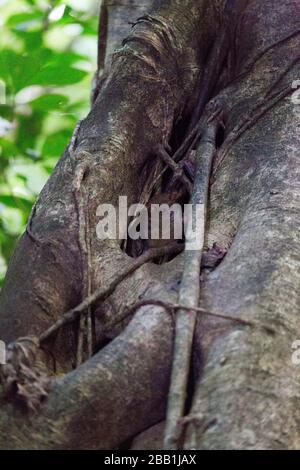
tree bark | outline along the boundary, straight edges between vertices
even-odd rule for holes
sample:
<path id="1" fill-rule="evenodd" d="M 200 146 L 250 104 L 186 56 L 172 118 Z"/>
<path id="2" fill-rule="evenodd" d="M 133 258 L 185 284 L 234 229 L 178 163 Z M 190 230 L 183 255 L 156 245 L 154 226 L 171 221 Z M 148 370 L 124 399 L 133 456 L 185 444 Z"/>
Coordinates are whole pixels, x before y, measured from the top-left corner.
<path id="1" fill-rule="evenodd" d="M 299 119 L 291 99 L 291 83 L 299 78 L 299 3 L 254 0 L 242 1 L 169 0 L 144 3 L 104 1 L 102 9 L 99 49 L 100 54 L 97 90 L 91 112 L 81 124 L 76 140 L 65 152 L 40 196 L 27 231 L 19 242 L 9 268 L 0 303 L 0 338 L 9 342 L 21 336 L 38 335 L 86 296 L 89 282 L 93 291 L 116 276 L 121 267 L 133 262 L 122 250 L 118 241 L 99 241 L 96 236 L 96 207 L 108 202 L 117 206 L 119 194 L 128 196 L 129 203 L 138 202 L 145 182 L 144 175 L 157 161 L 157 144 L 181 143 L 197 109 L 203 112 L 208 103 L 222 106 L 225 118 L 224 136 L 220 133 L 211 189 L 206 243 L 209 248 L 216 242 L 228 248 L 227 256 L 202 284 L 200 306 L 210 311 L 268 325 L 269 330 L 242 326 L 235 323 L 200 316 L 194 342 L 194 390 L 184 447 L 197 449 L 244 448 L 298 448 L 300 443 L 299 426 L 299 374 L 291 359 L 291 345 L 300 335 L 297 319 L 299 300 L 299 193 L 296 155 L 299 147 Z M 99 333 L 97 337 L 98 353 L 74 371 L 77 326 L 66 326 L 45 345 L 55 355 L 58 374 L 65 373 L 62 378 L 57 377 L 41 410 L 29 419 L 14 406 L 3 402 L 0 411 L 0 448 L 115 448 L 137 434 L 164 419 L 172 358 L 173 322 L 162 307 L 143 307 L 128 321 L 111 327 L 114 319 L 140 299 L 154 298 L 176 303 L 178 282 L 182 273 L 182 259 L 181 254 L 169 263 L 145 265 L 122 283 L 108 299 L 93 306 Z M 138 21 L 127 34 L 125 22 L 151 10 L 151 15 Z"/>

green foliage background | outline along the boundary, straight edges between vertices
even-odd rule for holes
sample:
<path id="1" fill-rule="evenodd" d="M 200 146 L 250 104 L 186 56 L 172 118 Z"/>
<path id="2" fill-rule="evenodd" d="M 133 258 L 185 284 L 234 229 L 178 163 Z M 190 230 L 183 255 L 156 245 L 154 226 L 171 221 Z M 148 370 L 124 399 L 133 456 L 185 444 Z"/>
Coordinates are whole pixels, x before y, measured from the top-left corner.
<path id="1" fill-rule="evenodd" d="M 8 262 L 18 238 L 23 231 L 33 203 L 67 144 L 78 120 L 87 114 L 89 107 L 89 100 L 92 78 L 96 67 L 97 45 L 97 33 L 99 1 L 91 0 L 0 0 L 0 289 L 3 282 Z"/>

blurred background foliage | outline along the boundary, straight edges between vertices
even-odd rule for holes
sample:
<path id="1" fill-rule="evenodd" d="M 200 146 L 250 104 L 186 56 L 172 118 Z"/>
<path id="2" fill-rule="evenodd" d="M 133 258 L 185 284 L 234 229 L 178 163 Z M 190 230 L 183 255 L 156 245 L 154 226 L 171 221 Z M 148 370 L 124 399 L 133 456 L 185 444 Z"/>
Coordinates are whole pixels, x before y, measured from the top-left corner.
<path id="1" fill-rule="evenodd" d="M 99 0 L 0 0 L 0 289 L 3 282 L 8 262 L 18 238 L 23 231 L 34 201 L 51 173 L 58 159 L 63 152 L 70 139 L 76 123 L 87 114 L 90 105 L 89 99 L 93 75 L 96 69 L 97 55 L 97 36 Z"/>

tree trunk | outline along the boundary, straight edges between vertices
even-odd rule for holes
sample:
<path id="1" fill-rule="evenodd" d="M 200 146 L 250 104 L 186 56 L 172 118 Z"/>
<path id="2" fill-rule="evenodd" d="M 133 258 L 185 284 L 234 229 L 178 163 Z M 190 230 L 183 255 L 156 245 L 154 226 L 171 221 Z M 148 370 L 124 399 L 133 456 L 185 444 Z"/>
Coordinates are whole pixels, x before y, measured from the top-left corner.
<path id="1" fill-rule="evenodd" d="M 299 115 L 291 98 L 293 81 L 299 79 L 299 2 L 268 0 L 168 0 L 162 1 L 106 0 L 101 7 L 99 49 L 99 70 L 92 109 L 62 157 L 39 198 L 26 232 L 19 242 L 9 268 L 0 303 L 0 339 L 10 342 L 21 336 L 39 336 L 65 313 L 100 286 L 105 286 L 134 260 L 121 250 L 119 241 L 101 241 L 96 237 L 97 205 L 107 203 L 117 206 L 119 195 L 127 196 L 129 204 L 139 202 L 146 180 L 161 164 L 157 152 L 158 145 L 177 151 L 192 125 L 208 110 L 221 106 L 225 124 L 225 132 L 219 131 L 211 188 L 206 243 L 208 249 L 215 243 L 228 248 L 227 256 L 202 282 L 200 306 L 209 311 L 247 320 L 250 326 L 206 316 L 199 316 L 194 342 L 193 386 L 190 391 L 190 421 L 184 436 L 184 448 L 211 449 L 297 448 L 300 444 L 300 380 L 297 367 L 291 361 L 291 345 L 300 335 L 297 319 L 299 300 L 299 192 L 296 155 L 299 144 Z M 164 419 L 172 358 L 173 320 L 160 306 L 141 307 L 129 320 L 115 323 L 137 301 L 153 298 L 176 303 L 183 264 L 182 254 L 172 260 L 163 264 L 147 263 L 125 279 L 107 299 L 95 302 L 93 308 L 96 325 L 96 350 L 93 357 L 74 369 L 78 325 L 66 325 L 45 343 L 41 359 L 55 378 L 46 401 L 38 412 L 29 417 L 16 406 L 2 402 L 0 413 L 0 448 L 37 449 L 74 448 L 113 449 Z M 135 440 L 133 448 L 148 448 L 150 431 Z M 150 11 L 131 28 L 127 23 Z M 154 433 L 156 442 L 164 426 L 157 426 Z M 55 355 L 56 371 L 51 365 Z"/>

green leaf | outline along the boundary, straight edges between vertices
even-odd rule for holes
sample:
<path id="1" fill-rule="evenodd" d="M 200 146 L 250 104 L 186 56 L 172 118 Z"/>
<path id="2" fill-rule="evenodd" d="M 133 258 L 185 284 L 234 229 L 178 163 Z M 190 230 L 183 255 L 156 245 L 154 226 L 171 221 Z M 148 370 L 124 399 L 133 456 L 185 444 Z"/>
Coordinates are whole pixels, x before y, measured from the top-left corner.
<path id="1" fill-rule="evenodd" d="M 36 49 L 41 50 L 41 46 L 43 43 L 43 36 L 42 31 L 38 30 L 39 31 L 20 31 L 16 30 L 15 29 L 14 34 L 24 42 L 24 49 L 32 51 Z"/>
<path id="2" fill-rule="evenodd" d="M 58 26 L 65 25 L 72 23 L 77 23 L 79 18 L 78 12 L 76 12 L 68 5 L 66 5 L 64 13 L 62 17 L 58 20 L 54 22 L 53 23 L 54 26 Z"/>
<path id="3" fill-rule="evenodd" d="M 29 85 L 36 84 L 35 78 L 43 65 L 51 55 L 51 51 L 46 49 L 34 51 L 34 53 L 26 52 L 22 54 L 16 52 L 10 49 L 3 49 L 0 55 L 0 78 L 3 78 L 8 84 L 12 86 L 15 93 Z"/>
<path id="4" fill-rule="evenodd" d="M 52 157 L 50 157 L 46 158 L 43 162 L 43 167 L 48 174 L 50 175 L 53 171 L 57 163 L 58 159 L 58 157 L 56 156 Z"/>
<path id="5" fill-rule="evenodd" d="M 14 116 L 14 110 L 12 106 L 6 105 L 0 105 L 0 117 L 4 118 L 8 120 L 13 120 Z"/>
<path id="6" fill-rule="evenodd" d="M 0 160 L 2 160 L 4 158 L 8 158 L 16 156 L 19 154 L 19 150 L 15 144 L 9 140 L 4 138 L 1 138 L 0 141 Z"/>
<path id="7" fill-rule="evenodd" d="M 41 27 L 42 22 L 43 18 L 43 13 L 39 11 L 36 11 L 32 12 L 28 12 L 16 14 L 13 15 L 7 20 L 6 25 L 11 28 L 15 28 L 18 30 L 23 31 L 27 31 L 32 29 L 33 28 Z"/>
<path id="8" fill-rule="evenodd" d="M 43 146 L 42 153 L 44 156 L 51 157 L 57 157 L 61 155 L 64 151 L 72 135 L 71 129 L 63 129 L 56 133 L 48 136 L 45 141 Z"/>
<path id="9" fill-rule="evenodd" d="M 7 207 L 15 209 L 19 209 L 26 212 L 26 213 L 30 212 L 32 205 L 32 201 L 29 200 L 22 197 L 10 195 L 8 194 L 0 194 L 0 204 L 2 204 L 6 206 Z"/>
<path id="10" fill-rule="evenodd" d="M 55 52 L 47 62 L 47 66 L 58 67 L 62 67 L 71 66 L 80 61 L 85 61 L 87 60 L 86 56 L 70 51 L 69 52 L 65 52 L 63 53 L 59 52 Z"/>
<path id="11" fill-rule="evenodd" d="M 34 80 L 34 84 L 45 86 L 63 86 L 68 85 L 75 84 L 81 81 L 87 74 L 87 72 L 71 67 L 61 67 L 49 65 L 42 68 L 36 75 Z"/>
<path id="12" fill-rule="evenodd" d="M 38 110 L 30 116 L 25 116 L 21 115 L 18 117 L 19 123 L 16 136 L 16 143 L 19 149 L 25 154 L 27 149 L 36 149 L 37 145 L 36 146 L 37 140 L 41 132 L 43 124 L 44 112 Z"/>
<path id="13" fill-rule="evenodd" d="M 47 95 L 43 95 L 36 99 L 30 102 L 31 106 L 35 109 L 46 111 L 54 110 L 59 108 L 68 104 L 69 100 L 65 95 L 57 94 L 49 94 Z"/>

